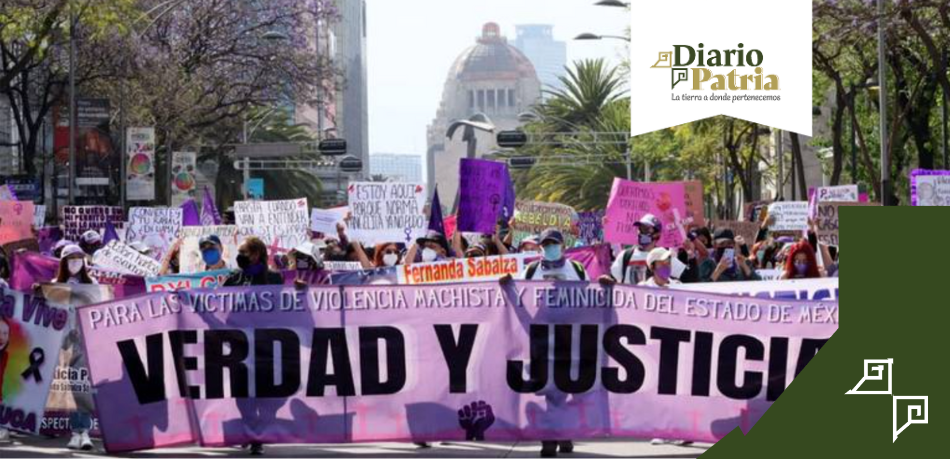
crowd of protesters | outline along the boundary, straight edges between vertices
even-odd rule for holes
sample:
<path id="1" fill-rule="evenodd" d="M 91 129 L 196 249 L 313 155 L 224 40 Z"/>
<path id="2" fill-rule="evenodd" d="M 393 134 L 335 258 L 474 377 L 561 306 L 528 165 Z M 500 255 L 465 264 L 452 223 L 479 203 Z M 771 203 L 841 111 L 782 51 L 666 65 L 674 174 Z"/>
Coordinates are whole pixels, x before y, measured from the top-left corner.
<path id="1" fill-rule="evenodd" d="M 387 242 L 368 247 L 347 237 L 345 226 L 341 224 L 334 235 L 314 234 L 312 240 L 281 254 L 269 253 L 267 245 L 257 237 L 246 238 L 237 250 L 235 266 L 229 266 L 221 239 L 215 235 L 204 236 L 198 242 L 204 271 L 231 270 L 222 287 L 285 284 L 286 278 L 279 270 L 295 271 L 292 283 L 300 287 L 327 282 L 328 276 L 321 276 L 327 262 L 356 262 L 364 270 L 442 261 L 457 258 L 472 258 L 521 253 L 531 254 L 541 259 L 527 264 L 522 272 L 500 278 L 503 285 L 514 280 L 596 281 L 605 286 L 622 284 L 664 289 L 679 284 L 715 282 L 759 281 L 761 270 L 780 271 L 779 279 L 805 279 L 838 276 L 839 255 L 836 247 L 820 243 L 813 228 L 798 238 L 787 236 L 775 237 L 769 230 L 769 221 L 763 222 L 755 240 L 747 241 L 727 228 L 693 227 L 680 247 L 662 247 L 658 245 L 664 230 L 661 220 L 649 213 L 636 222 L 639 243 L 628 248 L 613 247 L 609 273 L 591 280 L 584 265 L 568 258 L 564 234 L 554 227 L 515 242 L 510 222 L 500 220 L 493 233 L 469 239 L 456 231 L 450 236 L 432 230 L 409 245 L 397 242 Z M 88 273 L 95 253 L 103 246 L 103 236 L 91 229 L 80 236 L 79 241 L 60 240 L 51 248 L 51 255 L 59 259 L 56 276 L 48 282 L 56 284 L 93 284 L 97 281 Z M 72 449 L 88 450 L 94 448 L 90 437 L 91 413 L 81 409 L 72 413 L 70 421 L 72 434 L 67 446 Z M 182 269 L 180 240 L 171 246 L 161 261 L 160 275 L 177 274 Z M 564 439 L 543 442 L 541 455 L 546 458 L 573 451 L 573 442 Z M 0 286 L 4 287 L 11 274 L 6 254 L 0 252 Z M 264 454 L 263 444 L 253 443 L 247 446 L 251 455 Z M 150 248 L 133 241 L 129 247 L 150 256 Z M 0 352 L 7 343 L 0 325 Z M 8 432 L 0 428 L 0 442 L 8 440 Z M 40 284 L 34 286 L 35 294 L 44 294 Z M 82 339 L 74 329 L 70 339 Z"/>

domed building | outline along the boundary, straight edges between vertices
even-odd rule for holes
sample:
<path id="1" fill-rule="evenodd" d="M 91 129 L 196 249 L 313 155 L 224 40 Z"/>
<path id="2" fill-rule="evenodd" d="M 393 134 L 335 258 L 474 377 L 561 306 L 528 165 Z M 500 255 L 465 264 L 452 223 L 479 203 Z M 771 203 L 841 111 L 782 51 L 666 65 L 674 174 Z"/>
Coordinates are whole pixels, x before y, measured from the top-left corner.
<path id="1" fill-rule="evenodd" d="M 458 129 L 451 140 L 446 136 L 447 130 L 454 121 L 469 119 L 477 114 L 483 114 L 495 128 L 495 133 L 519 127 L 518 115 L 531 109 L 541 99 L 541 84 L 533 65 L 523 53 L 509 43 L 501 33 L 499 25 L 495 23 L 484 24 L 481 36 L 476 40 L 476 44 L 462 52 L 450 69 L 440 106 L 433 122 L 428 127 L 427 140 L 427 179 L 430 196 L 437 184 L 442 204 L 451 210 L 458 190 L 459 160 L 469 155 L 467 143 L 463 139 L 465 129 Z M 476 148 L 472 157 L 479 158 L 497 149 L 494 134 L 476 130 Z"/>

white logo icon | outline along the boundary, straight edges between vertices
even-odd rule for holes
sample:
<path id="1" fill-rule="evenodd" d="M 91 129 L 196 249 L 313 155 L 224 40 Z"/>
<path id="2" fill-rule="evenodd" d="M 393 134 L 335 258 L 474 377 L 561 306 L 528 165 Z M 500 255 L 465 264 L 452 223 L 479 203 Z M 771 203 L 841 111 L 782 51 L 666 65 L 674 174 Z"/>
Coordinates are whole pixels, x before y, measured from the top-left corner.
<path id="1" fill-rule="evenodd" d="M 928 424 L 929 414 L 928 396 L 893 396 L 892 389 L 893 359 L 864 359 L 864 376 L 853 389 L 847 391 L 846 395 L 892 395 L 892 413 L 893 438 L 892 443 L 896 441 L 899 434 L 912 424 Z M 912 404 L 907 406 L 908 420 L 898 429 L 897 420 L 898 400 L 911 400 L 923 403 Z M 885 370 L 887 374 L 887 391 L 858 390 L 867 381 L 883 381 Z"/>

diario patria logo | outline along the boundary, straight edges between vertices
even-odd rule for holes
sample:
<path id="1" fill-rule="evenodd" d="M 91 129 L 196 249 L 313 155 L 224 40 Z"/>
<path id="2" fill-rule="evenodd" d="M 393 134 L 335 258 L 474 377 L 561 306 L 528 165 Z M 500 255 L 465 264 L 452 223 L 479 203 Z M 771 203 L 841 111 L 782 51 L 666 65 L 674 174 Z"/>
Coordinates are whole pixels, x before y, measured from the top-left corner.
<path id="1" fill-rule="evenodd" d="M 687 45 L 673 45 L 674 51 L 663 51 L 659 53 L 659 58 L 651 68 L 671 69 L 672 90 L 681 82 L 691 83 L 690 89 L 697 91 L 709 89 L 715 91 L 725 90 L 740 91 L 776 91 L 780 89 L 778 75 L 768 74 L 762 67 L 764 56 L 763 52 L 757 49 L 746 50 L 744 43 L 739 43 L 736 49 L 721 50 L 717 49 L 706 49 L 702 42 L 695 47 Z"/>

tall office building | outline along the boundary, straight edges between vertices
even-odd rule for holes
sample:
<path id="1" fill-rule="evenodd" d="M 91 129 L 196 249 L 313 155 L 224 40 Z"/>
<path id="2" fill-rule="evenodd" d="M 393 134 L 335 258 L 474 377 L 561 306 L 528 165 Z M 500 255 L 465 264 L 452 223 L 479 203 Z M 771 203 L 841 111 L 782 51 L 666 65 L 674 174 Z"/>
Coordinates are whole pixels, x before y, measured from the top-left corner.
<path id="1" fill-rule="evenodd" d="M 417 155 L 381 154 L 377 153 L 370 156 L 370 171 L 373 176 L 381 175 L 386 177 L 390 181 L 396 182 L 419 183 L 423 181 L 422 172 L 422 158 Z"/>
<path id="2" fill-rule="evenodd" d="M 514 44 L 533 64 L 544 89 L 560 89 L 562 85 L 558 78 L 565 74 L 565 67 L 567 63 L 567 49 L 565 41 L 556 41 L 553 36 L 553 26 L 540 24 L 516 25 L 516 38 Z"/>
<path id="3" fill-rule="evenodd" d="M 344 84 L 337 96 L 336 107 L 337 131 L 336 136 L 347 140 L 348 154 L 361 159 L 364 165 L 364 170 L 361 176 L 367 176 L 370 161 L 368 147 L 368 87 L 367 64 L 367 9 L 365 0 L 347 0 L 337 3 L 341 16 L 340 21 L 333 25 L 336 39 L 336 63 L 343 72 Z"/>

